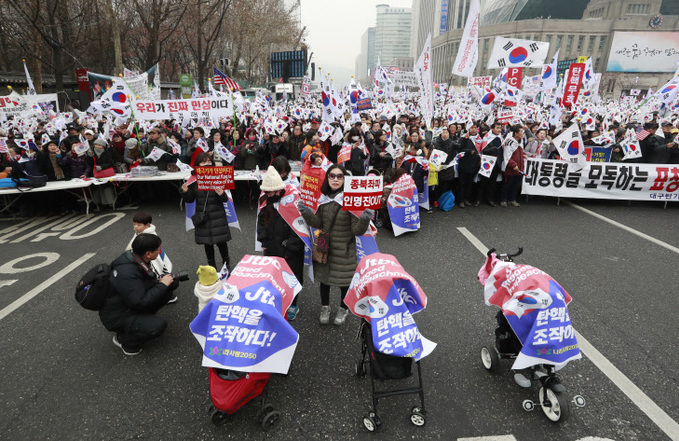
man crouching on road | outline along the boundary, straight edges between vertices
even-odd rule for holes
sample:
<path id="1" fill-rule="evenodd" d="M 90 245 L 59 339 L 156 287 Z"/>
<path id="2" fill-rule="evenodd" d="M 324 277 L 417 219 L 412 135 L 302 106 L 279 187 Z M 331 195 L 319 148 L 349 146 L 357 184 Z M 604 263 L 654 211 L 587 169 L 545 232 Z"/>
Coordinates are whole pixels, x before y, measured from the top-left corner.
<path id="1" fill-rule="evenodd" d="M 160 277 L 155 273 L 151 262 L 157 258 L 160 252 L 161 238 L 152 234 L 139 234 L 132 243 L 132 250 L 126 251 L 111 263 L 111 292 L 99 314 L 101 320 L 106 329 L 117 334 L 113 338 L 113 343 L 122 349 L 124 355 L 135 355 L 141 352 L 143 344 L 162 335 L 167 326 L 167 322 L 154 314 L 169 302 L 177 301 L 173 292 L 179 284 L 170 274 Z"/>

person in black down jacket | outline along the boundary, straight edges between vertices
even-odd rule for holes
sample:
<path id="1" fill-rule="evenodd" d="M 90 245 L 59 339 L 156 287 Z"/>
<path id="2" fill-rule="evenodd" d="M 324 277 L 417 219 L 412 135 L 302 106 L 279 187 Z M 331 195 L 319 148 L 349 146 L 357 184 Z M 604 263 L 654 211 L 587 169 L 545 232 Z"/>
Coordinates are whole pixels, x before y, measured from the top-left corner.
<path id="1" fill-rule="evenodd" d="M 264 206 L 259 213 L 257 221 L 257 238 L 261 243 L 265 256 L 284 257 L 300 284 L 303 284 L 304 251 L 305 245 L 297 234 L 280 214 L 275 204 L 279 203 L 286 190 L 286 186 L 279 173 L 273 166 L 269 167 L 262 181 L 261 190 L 265 193 Z M 297 304 L 298 296 L 296 296 L 287 311 L 288 320 L 294 320 L 299 310 Z"/>
<path id="2" fill-rule="evenodd" d="M 161 238 L 152 234 L 139 234 L 132 243 L 132 249 L 125 252 L 112 262 L 110 280 L 112 291 L 99 313 L 100 318 L 106 329 L 117 334 L 113 338 L 113 343 L 122 349 L 124 355 L 137 355 L 142 349 L 143 344 L 162 335 L 167 326 L 167 322 L 154 314 L 166 304 L 175 302 L 177 299 L 173 292 L 179 284 L 170 274 L 158 277 L 150 263 L 160 254 Z"/>
<path id="3" fill-rule="evenodd" d="M 472 184 L 480 168 L 480 156 L 474 143 L 470 137 L 475 137 L 478 133 L 478 127 L 474 124 L 465 135 L 460 138 L 460 147 L 459 152 L 464 154 L 459 160 L 458 164 L 459 186 L 458 194 L 456 201 L 459 208 L 463 208 L 467 205 L 471 205 L 470 200 Z"/>
<path id="4" fill-rule="evenodd" d="M 219 270 L 216 264 L 215 258 L 214 245 L 218 247 L 223 262 L 230 271 L 230 262 L 227 242 L 231 240 L 231 234 L 223 203 L 227 202 L 228 197 L 224 189 L 217 189 L 213 191 L 197 191 L 197 181 L 188 185 L 184 183 L 181 188 L 184 202 L 196 202 L 195 213 L 206 212 L 206 221 L 201 225 L 195 226 L 195 239 L 196 243 L 204 246 L 208 264 Z M 208 153 L 203 152 L 196 157 L 195 164 L 199 166 L 214 166 L 212 159 Z"/>
<path id="5" fill-rule="evenodd" d="M 393 156 L 387 151 L 392 144 L 387 139 L 387 133 L 380 129 L 375 134 L 375 140 L 372 145 L 371 150 L 371 166 L 383 173 L 389 168 L 391 168 L 393 163 Z"/>

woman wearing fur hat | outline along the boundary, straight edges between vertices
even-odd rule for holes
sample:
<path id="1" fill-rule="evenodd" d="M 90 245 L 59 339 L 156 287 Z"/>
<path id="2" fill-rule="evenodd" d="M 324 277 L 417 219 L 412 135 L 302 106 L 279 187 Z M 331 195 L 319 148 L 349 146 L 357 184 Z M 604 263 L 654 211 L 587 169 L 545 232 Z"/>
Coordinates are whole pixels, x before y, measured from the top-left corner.
<path id="1" fill-rule="evenodd" d="M 257 239 L 262 245 L 265 256 L 284 257 L 300 284 L 303 284 L 304 243 L 289 224 L 289 220 L 284 219 L 278 211 L 279 203 L 286 190 L 286 185 L 274 167 L 270 166 L 264 176 L 261 189 L 264 194 L 262 201 L 263 206 L 259 213 L 257 221 Z M 294 320 L 299 310 L 296 296 L 287 312 L 288 321 Z"/>

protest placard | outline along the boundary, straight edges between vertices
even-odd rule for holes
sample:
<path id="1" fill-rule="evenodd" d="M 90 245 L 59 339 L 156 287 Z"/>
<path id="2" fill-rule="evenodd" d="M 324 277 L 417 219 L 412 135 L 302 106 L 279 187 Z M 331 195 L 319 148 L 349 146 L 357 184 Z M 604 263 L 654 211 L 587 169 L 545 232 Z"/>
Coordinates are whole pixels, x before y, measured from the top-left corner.
<path id="1" fill-rule="evenodd" d="M 219 188 L 224 189 L 235 189 L 234 166 L 222 166 L 220 167 L 196 167 L 197 190 L 202 191 L 211 191 Z"/>
<path id="2" fill-rule="evenodd" d="M 382 176 L 362 176 L 358 177 L 346 176 L 344 184 L 343 203 L 342 209 L 346 211 L 361 211 L 368 208 L 372 209 L 376 209 L 380 208 L 382 195 L 383 185 Z"/>

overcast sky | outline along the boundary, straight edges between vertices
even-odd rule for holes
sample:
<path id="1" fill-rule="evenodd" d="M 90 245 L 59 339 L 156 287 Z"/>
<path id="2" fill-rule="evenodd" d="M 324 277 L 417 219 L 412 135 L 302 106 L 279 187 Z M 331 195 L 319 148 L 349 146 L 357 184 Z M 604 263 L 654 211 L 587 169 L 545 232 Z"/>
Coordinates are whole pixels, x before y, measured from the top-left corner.
<path id="1" fill-rule="evenodd" d="M 376 26 L 376 4 L 387 4 L 393 7 L 412 7 L 412 0 L 393 0 L 387 1 L 365 0 L 301 0 L 301 15 L 302 25 L 307 27 L 307 35 L 306 40 L 313 55 L 312 61 L 318 66 L 322 67 L 324 72 L 330 72 L 336 87 L 342 87 L 349 84 L 350 76 L 354 75 L 356 57 L 360 54 L 361 38 L 368 27 Z"/>

